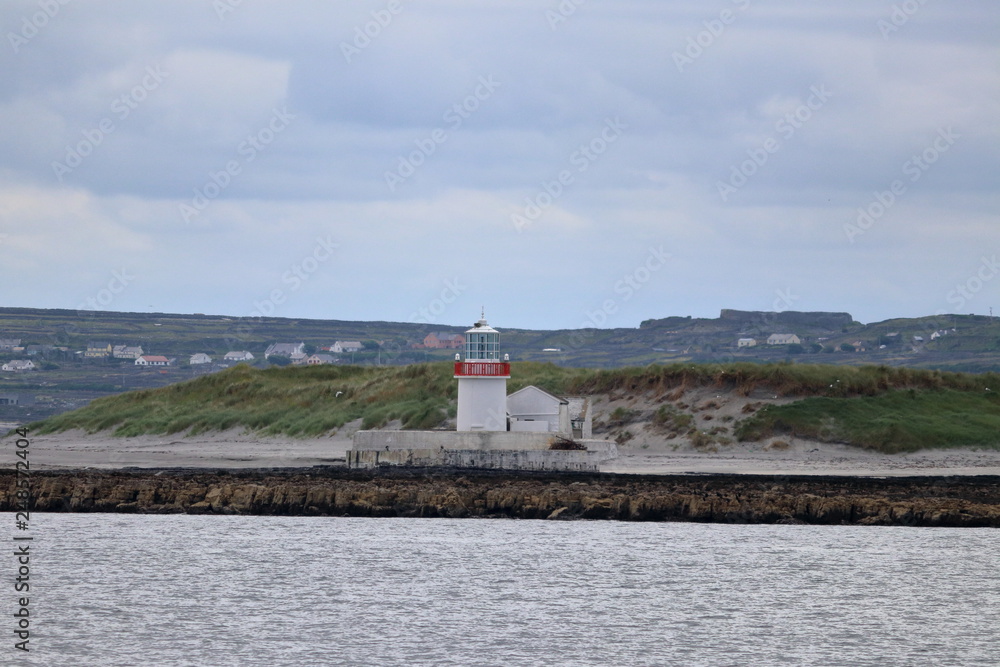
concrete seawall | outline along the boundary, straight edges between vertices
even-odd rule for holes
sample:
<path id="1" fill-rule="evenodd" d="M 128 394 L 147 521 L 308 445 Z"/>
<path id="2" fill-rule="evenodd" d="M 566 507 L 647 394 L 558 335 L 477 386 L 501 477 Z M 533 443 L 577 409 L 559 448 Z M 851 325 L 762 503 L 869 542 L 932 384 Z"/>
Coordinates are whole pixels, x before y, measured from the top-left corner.
<path id="1" fill-rule="evenodd" d="M 347 451 L 347 463 L 350 468 L 369 468 L 383 466 L 443 467 L 551 471 L 599 471 L 601 463 L 617 458 L 617 446 L 614 442 L 599 440 L 577 440 L 586 450 L 551 449 L 561 441 L 557 434 L 540 432 L 438 431 L 398 431 L 370 430 L 355 432 L 352 449 Z"/>
<path id="2" fill-rule="evenodd" d="M 440 449 L 355 450 L 347 452 L 348 464 L 350 468 L 369 468 L 381 466 L 442 467 L 517 470 L 555 471 L 560 470 L 597 472 L 602 461 L 609 459 L 604 453 L 585 451 L 525 450 L 458 450 Z"/>

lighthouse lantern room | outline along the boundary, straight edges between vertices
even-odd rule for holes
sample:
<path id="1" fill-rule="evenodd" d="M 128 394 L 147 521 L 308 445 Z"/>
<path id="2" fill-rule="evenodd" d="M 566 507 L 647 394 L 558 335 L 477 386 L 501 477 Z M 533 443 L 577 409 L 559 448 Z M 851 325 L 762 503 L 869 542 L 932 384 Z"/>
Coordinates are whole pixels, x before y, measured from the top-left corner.
<path id="1" fill-rule="evenodd" d="M 484 315 L 465 334 L 464 359 L 456 354 L 454 377 L 458 380 L 457 431 L 507 431 L 506 394 L 506 382 L 510 375 L 510 366 L 507 354 L 500 358 L 500 333 L 488 325 Z"/>

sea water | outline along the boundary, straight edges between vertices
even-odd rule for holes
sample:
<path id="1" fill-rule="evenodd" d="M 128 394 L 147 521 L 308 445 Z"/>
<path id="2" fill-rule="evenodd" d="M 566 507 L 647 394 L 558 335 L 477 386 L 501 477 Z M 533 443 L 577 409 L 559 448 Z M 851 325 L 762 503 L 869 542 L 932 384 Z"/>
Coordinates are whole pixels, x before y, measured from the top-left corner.
<path id="1" fill-rule="evenodd" d="M 32 513 L 30 531 L 30 652 L 15 650 L 17 622 L 16 556 L 0 558 L 7 621 L 0 622 L 0 664 L 70 665 L 999 665 L 1000 653 L 1000 530 L 944 529 L 495 520 L 392 519 Z M 14 515 L 4 514 L 12 546 Z"/>

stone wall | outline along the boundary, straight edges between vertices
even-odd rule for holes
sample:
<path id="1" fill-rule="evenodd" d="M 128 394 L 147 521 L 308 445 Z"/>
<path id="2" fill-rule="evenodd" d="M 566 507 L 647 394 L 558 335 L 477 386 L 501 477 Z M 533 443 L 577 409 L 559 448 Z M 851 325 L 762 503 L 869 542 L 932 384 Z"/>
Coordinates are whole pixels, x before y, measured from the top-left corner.
<path id="1" fill-rule="evenodd" d="M 750 523 L 793 523 L 981 527 L 1000 527 L 1000 477 L 904 478 L 796 477 L 752 475 L 646 476 L 576 473 L 510 473 L 446 469 L 418 472 L 399 467 L 362 471 L 332 468 L 307 471 L 113 471 L 32 472 L 31 510 L 35 512 L 108 512 L 421 517 L 506 517 L 532 519 L 597 519 Z M 0 470 L 0 512 L 17 509 L 15 471 Z"/>

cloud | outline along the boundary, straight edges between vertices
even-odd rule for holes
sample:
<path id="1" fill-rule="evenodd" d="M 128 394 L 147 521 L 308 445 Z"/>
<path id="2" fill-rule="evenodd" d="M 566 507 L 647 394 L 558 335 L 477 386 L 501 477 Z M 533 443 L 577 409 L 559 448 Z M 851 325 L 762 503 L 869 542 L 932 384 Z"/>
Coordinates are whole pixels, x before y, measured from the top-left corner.
<path id="1" fill-rule="evenodd" d="M 387 20 L 387 3 L 242 3 L 220 17 L 210 3 L 69 3 L 19 50 L 0 49 L 0 143 L 0 231 L 7 260 L 0 270 L 18 304 L 73 307 L 129 261 L 137 276 L 110 307 L 247 314 L 275 289 L 286 290 L 275 314 L 405 320 L 457 278 L 466 286 L 438 321 L 466 322 L 481 304 L 519 326 L 574 326 L 661 242 L 672 260 L 606 322 L 610 327 L 675 313 L 714 316 L 720 307 L 765 308 L 779 288 L 802 289 L 801 307 L 848 310 L 869 318 L 934 311 L 959 275 L 1000 241 L 995 224 L 1000 74 L 992 66 L 997 14 L 977 5 L 928 3 L 885 37 L 878 26 L 892 6 L 769 2 L 583 3 L 553 23 L 554 2 L 489 2 L 470 7 L 445 0 L 404 4 Z M 898 180 L 906 191 L 852 243 L 843 230 Z M 283 278 L 329 234 L 341 248 L 295 287 Z M 14 29 L 38 7 L 32 1 L 3 3 L 0 20 Z M 520 234 L 510 217 L 533 204 L 541 211 Z M 627 126 L 612 143 L 600 136 L 614 118 Z M 679 69 L 675 58 L 693 43 L 692 62 Z M 934 148 L 943 131 L 959 135 L 946 149 Z M 968 306 L 988 303 L 991 283 Z M 592 145 L 602 150 L 580 162 L 581 150 Z M 927 150 L 935 160 L 913 170 Z M 188 220 L 179 211 L 203 202 Z M 565 170 L 573 179 L 553 190 Z"/>

